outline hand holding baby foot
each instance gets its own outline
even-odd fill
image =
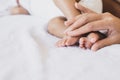
[[[103,34],[97,31],[96,32],[92,32],[90,33],[85,37],[81,37],[79,40],[79,46],[84,49],[91,49],[92,45],[96,43],[98,41],[105,38],[106,36]]]

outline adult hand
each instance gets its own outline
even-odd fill
[[[104,39],[100,40],[94,44],[93,45],[91,49],[91,50],[95,51],[106,46],[108,46],[114,44],[120,44],[120,19],[116,17],[109,13],[97,14],[99,13],[91,12],[92,11],[78,4],[76,4],[76,8],[80,10],[87,11],[89,12],[87,13],[86,13],[77,17],[76,19],[71,20],[67,22],[66,21],[66,25],[70,25],[70,27],[64,32],[68,35],[73,36],[80,36],[86,33],[94,31],[106,30],[109,32],[105,35],[108,36]]]

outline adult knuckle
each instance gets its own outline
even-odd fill
[[[112,22],[114,23],[114,18],[112,17],[108,17],[107,20],[107,22],[113,23]]]
[[[112,14],[108,12],[107,12],[103,14],[103,18],[106,20],[112,22],[110,21],[114,21],[114,18]]]
[[[112,14],[108,12],[106,12],[102,15],[109,16],[113,15]]]
[[[85,16],[83,16],[82,20],[83,22],[87,22],[88,20],[89,19]]]

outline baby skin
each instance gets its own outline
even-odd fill
[[[10,11],[11,15],[15,15],[22,14],[29,15],[29,13],[26,9],[21,6],[19,0],[16,0],[17,6],[12,8],[11,9]]]
[[[79,43],[79,46],[82,48],[86,49],[90,49],[94,43],[101,39],[103,39],[105,37],[102,33],[98,32],[92,32],[81,37],[74,37],[68,36],[64,34],[63,34],[66,29],[69,28],[65,25],[65,21],[70,20],[72,18],[77,17],[75,16],[80,15],[81,12],[76,9],[75,9],[74,5],[76,1],[74,0],[54,0],[55,3],[58,8],[62,11],[65,16],[65,17],[60,16],[52,19],[52,20],[49,21],[48,26],[48,32],[53,35],[57,37],[62,38],[62,39],[57,42],[56,45],[56,46],[60,47],[71,46],[77,44],[75,43]]]

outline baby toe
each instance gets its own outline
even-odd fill
[[[80,48],[84,48],[85,49],[86,37],[83,37],[79,39],[79,44]]]
[[[93,43],[94,43],[99,40],[99,35],[96,33],[90,33],[87,37],[90,42]]]
[[[62,46],[60,47],[65,47],[66,46],[65,42],[66,44],[67,39],[64,39],[62,40],[60,45]]]
[[[91,49],[91,48],[93,44],[94,43],[91,43],[88,39],[85,44],[85,46],[87,49]]]
[[[66,44],[67,46],[71,46],[78,42],[79,38],[77,37],[69,37],[68,39],[67,37]]]

